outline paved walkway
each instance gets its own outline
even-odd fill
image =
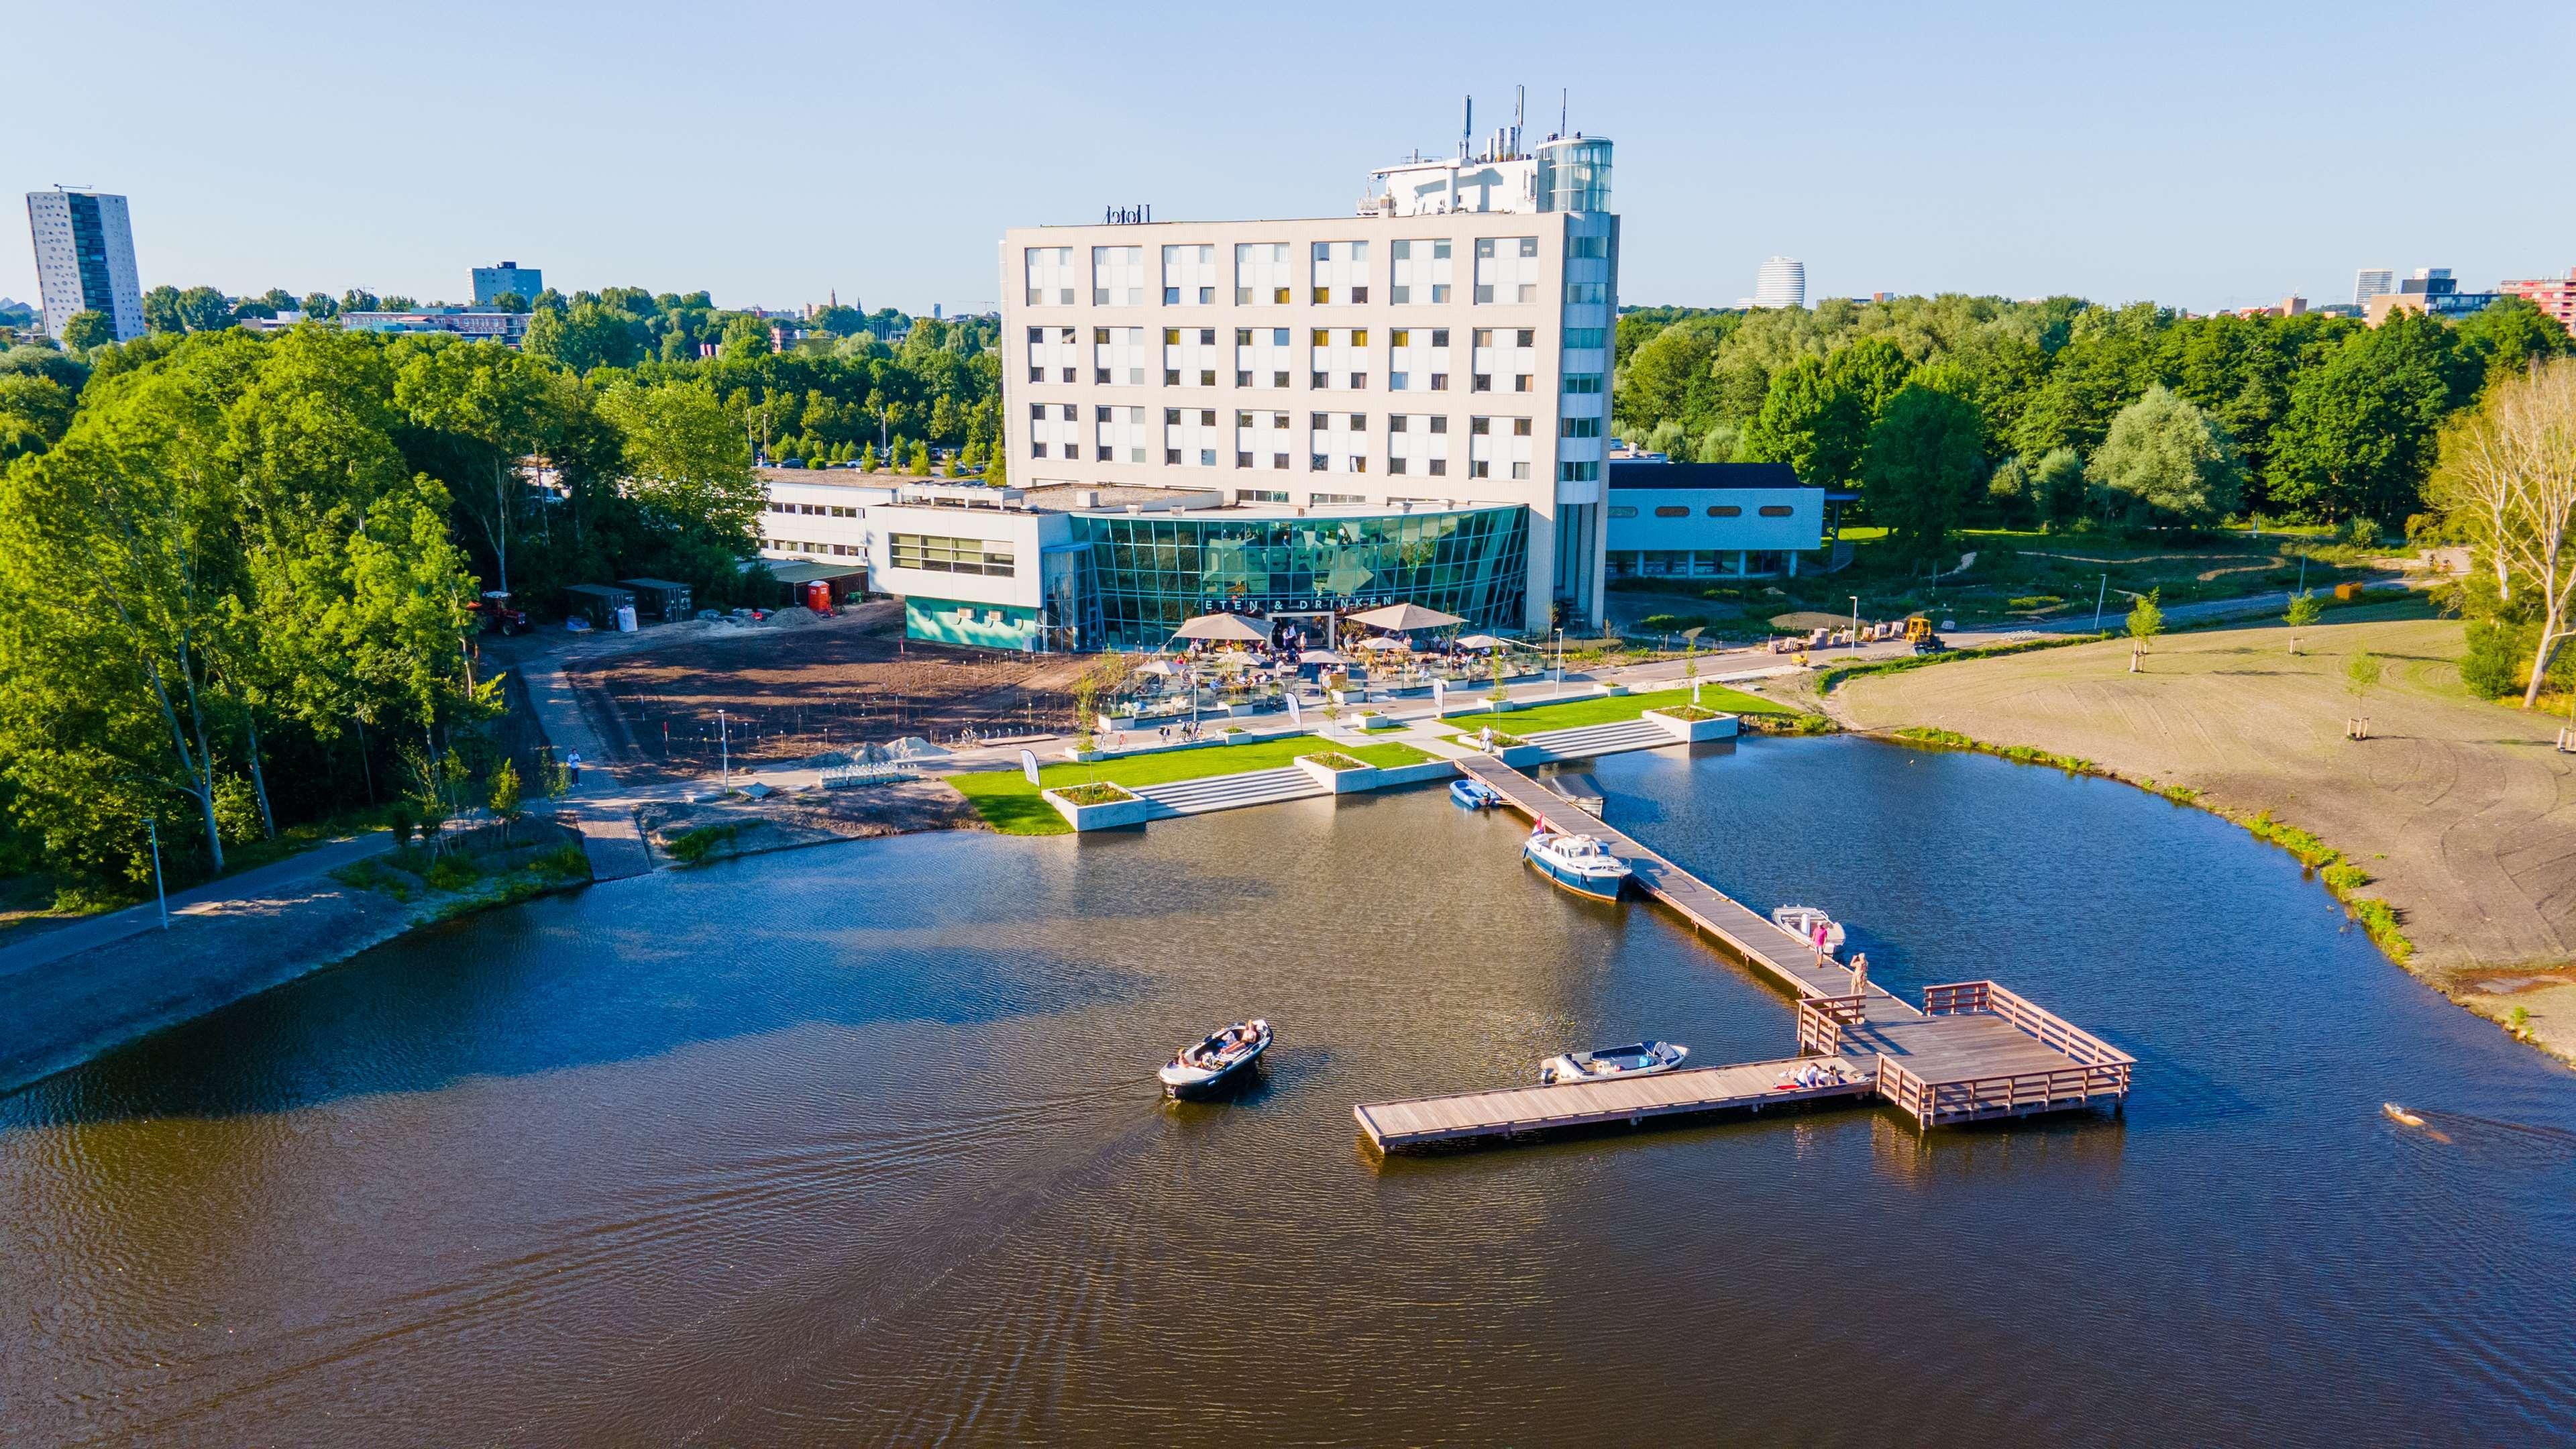
[[[378,831],[336,840],[291,857],[171,895],[168,901],[172,932],[183,931],[189,923],[217,916],[287,893],[337,867],[391,849],[391,832]],[[157,903],[147,903],[82,920],[0,948],[0,981],[101,946],[161,928],[161,909]]]

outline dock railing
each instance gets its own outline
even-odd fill
[[[1797,1031],[1800,1055],[1839,1055],[1842,1049],[1842,1027],[1860,1024],[1865,1018],[1866,995],[1801,997],[1797,1005]]]
[[[2081,1105],[2096,1097],[2126,1097],[2131,1064],[2073,1065],[2064,1068],[1930,1084],[1905,1067],[1882,1054],[1877,1079],[1879,1093],[1924,1127],[1988,1118],[2012,1116]]]
[[[1981,1012],[1991,1013],[2083,1066],[2133,1065],[2135,1058],[1991,980],[1927,985],[1924,995],[1925,1016]]]

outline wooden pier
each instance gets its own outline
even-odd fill
[[[1757,1110],[1766,1103],[1823,1100],[1887,1100],[1922,1128],[2078,1108],[2103,1100],[2124,1103],[2135,1058],[1989,980],[1928,986],[1919,1009],[1871,982],[1853,994],[1850,967],[1819,955],[1808,945],[1613,827],[1590,817],[1567,818],[1566,802],[1520,771],[1480,757],[1460,767],[1496,790],[1514,809],[1534,819],[1553,810],[1557,822],[1599,839],[1630,867],[1636,885],[1795,996],[1799,1059],[1682,1071],[1627,1081],[1516,1088],[1354,1107],[1359,1127],[1380,1150],[1707,1112]],[[1788,1074],[1821,1058],[1837,1061],[1847,1081],[1830,1089],[1783,1089]]]

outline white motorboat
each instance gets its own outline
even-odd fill
[[[1596,837],[1559,831],[1542,821],[1525,842],[1524,858],[1564,888],[1598,899],[1616,900],[1632,870]]]
[[[1816,925],[1821,922],[1825,928],[1825,951],[1828,956],[1838,956],[1845,942],[1845,928],[1821,908],[1791,904],[1776,907],[1771,918],[1776,926],[1812,947]]]
[[[1560,1054],[1540,1064],[1539,1081],[1544,1086],[1658,1074],[1676,1069],[1688,1055],[1688,1047],[1659,1041],[1635,1043],[1586,1052]]]
[[[1228,1084],[1260,1057],[1272,1041],[1272,1031],[1266,1020],[1257,1018],[1228,1026],[1181,1050],[1157,1075],[1171,1096],[1182,1097],[1211,1093]]]

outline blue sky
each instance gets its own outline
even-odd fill
[[[1812,297],[1878,291],[2080,295],[2212,309],[2305,295],[2345,300],[2356,266],[2450,265],[2468,285],[2576,266],[2567,57],[2576,53],[2576,6],[2565,4],[1763,5],[1185,6],[469,3],[438,8],[243,0],[225,5],[91,2],[15,6],[5,35],[27,78],[0,133],[0,181],[18,193],[62,181],[130,195],[143,282],[463,295],[469,266],[504,258],[542,267],[556,287],[708,288],[726,306],[856,297],[869,307],[991,302],[1005,226],[1095,219],[1108,202],[1151,201],[1158,219],[1344,214],[1372,165],[1451,143],[1463,93],[1477,95],[1479,129],[1504,117],[1519,82],[1542,134],[1569,87],[1575,128],[1614,137],[1626,303],[1732,304],[1774,251],[1803,259]],[[0,296],[36,296],[24,231],[0,253]],[[107,81],[76,78],[65,57],[94,57]]]

